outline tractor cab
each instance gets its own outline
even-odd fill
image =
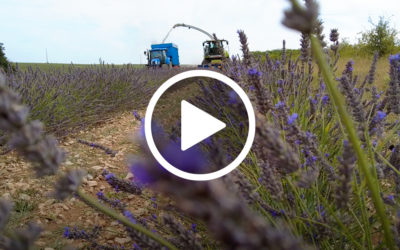
[[[145,55],[147,55],[147,61],[148,59],[147,66],[150,67],[157,67],[155,66],[161,67],[165,65],[169,67],[176,67],[180,65],[179,61],[178,48],[175,44],[169,43],[165,43],[161,44],[153,44],[151,45],[151,49],[144,52]]]
[[[224,44],[225,42],[227,46],[228,45],[228,41],[224,40],[209,40],[204,42],[203,43],[204,55],[207,56],[212,56],[212,57],[216,56],[220,56],[224,54]]]
[[[163,64],[169,64],[169,62],[167,62],[166,49],[154,49],[150,50],[149,60],[152,66],[160,66]]]
[[[204,59],[201,65],[210,65],[219,67],[222,65],[222,61],[230,57],[226,50],[225,52],[224,46],[224,42],[227,46],[228,45],[228,41],[224,40],[208,40],[204,42],[203,41]]]

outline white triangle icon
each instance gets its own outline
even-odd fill
[[[210,136],[225,128],[226,124],[184,100],[182,100],[181,103],[181,150],[184,151],[188,149],[198,143]]]

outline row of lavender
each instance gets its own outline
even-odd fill
[[[19,94],[23,101],[30,109],[30,119],[42,121],[46,126],[46,130],[59,136],[63,136],[72,130],[90,125],[102,121],[118,112],[128,110],[144,108],[155,89],[164,81],[175,74],[177,70],[159,70],[155,71],[144,68],[131,65],[117,66],[100,64],[82,68],[71,65],[67,69],[57,68],[45,71],[38,68],[31,68],[8,75],[7,83],[10,88]]]

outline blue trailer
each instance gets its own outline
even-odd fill
[[[179,61],[178,46],[172,43],[163,43],[161,44],[153,44],[151,45],[151,49],[144,52],[145,55],[147,55],[147,66],[150,67],[161,67],[164,65],[166,65],[170,67],[176,67],[180,65]]]

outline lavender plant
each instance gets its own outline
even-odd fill
[[[59,136],[64,136],[71,132],[103,121],[118,112],[144,108],[148,100],[158,85],[181,70],[177,69],[171,70],[150,70],[129,65],[119,67],[102,64],[83,68],[70,66],[66,69],[53,68],[48,71],[44,71],[37,68],[29,68],[25,71],[20,71],[7,75],[7,86],[20,95],[24,104],[30,108],[29,119],[37,119],[46,125],[46,131]]]

